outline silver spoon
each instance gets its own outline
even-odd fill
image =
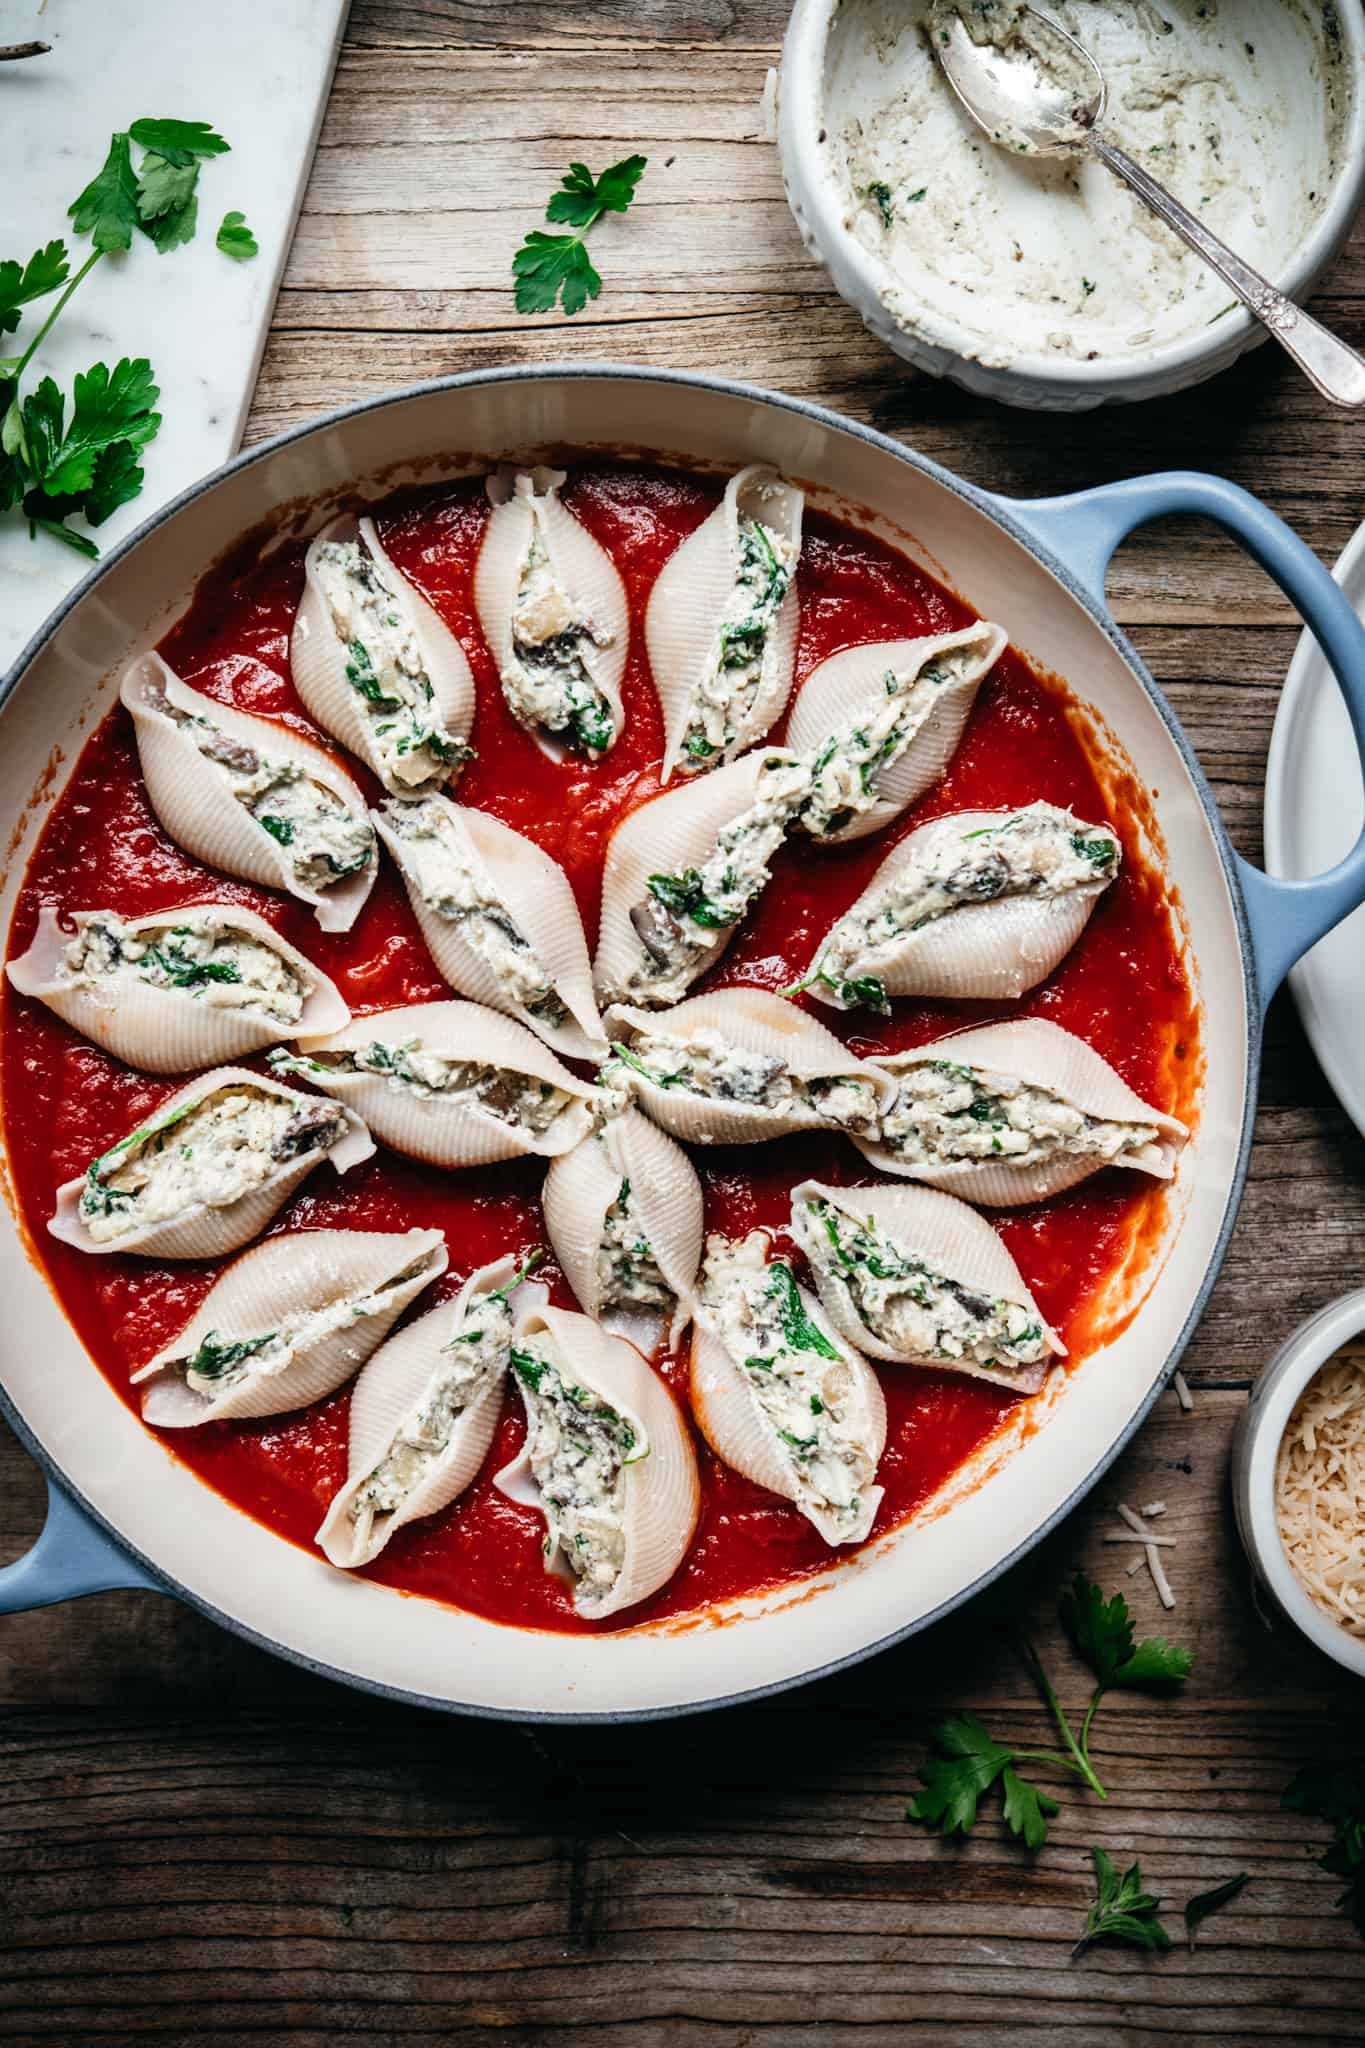
[[[935,7],[928,26],[931,43],[943,71],[962,105],[998,145],[1020,154],[1035,156],[1082,151],[1104,163],[1212,267],[1328,399],[1342,406],[1365,406],[1365,360],[1241,259],[1100,129],[1106,98],[1104,77],[1086,49],[1037,8],[1024,4],[1011,11],[1007,40],[975,42],[957,6],[948,1]]]

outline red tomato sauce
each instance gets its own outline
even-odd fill
[[[765,896],[703,987],[750,983],[774,989],[793,979],[898,837],[942,810],[1015,806],[1040,797],[1118,827],[1126,862],[1077,945],[1048,982],[1018,1005],[900,1003],[893,1021],[817,1010],[860,1051],[899,1048],[989,1016],[1042,1014],[1086,1037],[1142,1095],[1178,1112],[1193,1090],[1198,1020],[1157,875],[1144,865],[1129,818],[1113,814],[1062,689],[1009,650],[982,689],[949,776],[895,826],[854,846],[819,849],[802,838],[780,851]],[[602,763],[550,762],[509,715],[473,609],[472,576],[487,513],[479,482],[396,498],[380,518],[387,550],[462,640],[477,679],[477,754],[454,792],[460,802],[486,808],[544,847],[569,873],[593,944],[604,846],[615,823],[657,790],[663,731],[643,646],[643,610],[661,563],[717,502],[717,485],[671,473],[599,468],[576,473],[563,498],[619,563],[633,615],[623,736]],[[38,1257],[91,1359],[136,1415],[140,1403],[128,1377],[190,1318],[219,1269],[84,1255],[47,1235],[55,1190],[183,1084],[132,1072],[5,985],[1,1082],[14,1192]],[[213,897],[250,905],[334,978],[355,1013],[448,997],[389,862],[351,933],[324,935],[303,905],[202,869],[167,838],[146,802],[129,717],[116,707],[93,734],[34,852],[10,933],[11,955],[27,947],[42,905],[138,914]],[[446,1512],[396,1532],[369,1577],[522,1627],[583,1631],[562,1582],[542,1571],[540,1517],[501,1498],[491,1478],[520,1448],[524,1424],[510,1387],[493,1447],[477,1480]],[[385,1151],[339,1180],[324,1163],[271,1229],[441,1227],[451,1270],[411,1313],[452,1297],[468,1272],[496,1255],[542,1242],[539,1160],[447,1173]],[[253,538],[210,571],[161,651],[194,688],[317,738],[289,682],[288,643],[302,584],[302,545],[267,548]],[[1095,1306],[1159,1214],[1162,1193],[1140,1175],[1111,1170],[1049,1203],[992,1219],[1075,1364],[1096,1343]],[[345,1471],[349,1388],[310,1409],[265,1420],[161,1433],[167,1449],[237,1507],[306,1549]],[[861,642],[955,629],[973,614],[901,553],[847,525],[810,515],[801,560],[797,682],[830,653]],[[652,1599],[600,1628],[661,1620],[819,1572],[833,1555],[796,1509],[724,1467],[697,1437],[703,1508],[693,1547],[672,1581]],[[1016,1401],[1006,1391],[939,1372],[879,1367],[890,1418],[875,1536],[910,1517],[999,1430]],[[871,1177],[860,1156],[841,1136],[820,1133],[698,1156],[709,1230],[783,1229],[792,1185],[809,1174],[842,1183]],[[655,1362],[686,1410],[686,1357],[665,1355]],[[545,1265],[559,1304],[576,1306],[556,1268]],[[381,792],[358,762],[344,764],[376,800]]]

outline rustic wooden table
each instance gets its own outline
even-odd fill
[[[1146,1576],[1127,1581],[1100,1539],[1115,1499],[1167,1498],[1178,1606],[1170,1631],[1195,1648],[1195,1676],[1177,1701],[1115,1697],[1098,1738],[1108,1805],[1068,1792],[1045,1851],[1031,1860],[991,1821],[948,1848],[902,1818],[929,1728],[946,1706],[975,1705],[1002,1740],[1042,1741],[1045,1721],[1028,1676],[970,1613],[845,1676],[758,1707],[688,1724],[542,1734],[394,1709],[303,1675],[155,1595],[115,1594],[8,1621],[0,1637],[5,1766],[0,2037],[21,2044],[273,2042],[327,2048],[342,2034],[384,2047],[499,2037],[537,2048],[575,2027],[585,2048],[742,2048],[1064,2039],[1077,2048],[1189,2041],[1358,2043],[1365,2034],[1365,1953],[1310,1858],[1323,1830],[1279,1811],[1279,1792],[1301,1762],[1360,1750],[1363,1688],[1257,1619],[1226,1502],[1228,1438],[1253,1376],[1296,1322],[1360,1280],[1365,1187],[1361,1149],[1282,998],[1273,1010],[1249,1188],[1226,1267],[1186,1359],[1195,1412],[1166,1397],[1114,1471],[1035,1560],[1018,1591],[1021,1614],[1075,1697],[1084,1679],[1055,1625],[1055,1595],[1077,1564],[1127,1591],[1146,1630],[1163,1624]],[[760,124],[759,96],[783,26],[784,0],[503,0],[357,0],[249,426],[252,440],[387,386],[483,364],[606,357],[732,373],[844,408],[985,485],[1037,495],[1167,465],[1203,465],[1257,490],[1330,561],[1361,518],[1359,421],[1330,411],[1271,349],[1184,398],[1073,420],[997,409],[910,374],[866,335],[801,249]],[[1241,850],[1258,855],[1265,747],[1297,622],[1247,559],[1208,529],[1167,525],[1126,546],[1112,576],[1114,605],[1187,725]],[[603,298],[573,323],[514,314],[509,258],[571,156],[600,167],[638,148],[651,159],[634,211],[595,234]],[[1093,1843],[1142,1870],[1170,1906],[1243,1868],[1252,1882],[1188,1957],[1100,1948],[1069,1962],[1090,1891]],[[0,1443],[0,1558],[21,1552],[41,1521],[42,1482],[14,1442]],[[1365,232],[1322,291],[1317,308],[1348,340],[1365,343]]]

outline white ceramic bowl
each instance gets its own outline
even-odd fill
[[[1275,1471],[1279,1446],[1297,1400],[1316,1373],[1345,1343],[1365,1330],[1365,1291],[1364,1287],[1333,1302],[1290,1335],[1256,1383],[1235,1433],[1231,1460],[1231,1479],[1235,1514],[1242,1541],[1254,1570],[1284,1616],[1323,1652],[1347,1670],[1365,1678],[1365,1641],[1338,1627],[1311,1598],[1293,1570],[1279,1533],[1275,1504]]]
[[[832,38],[845,0],[796,0],[785,39],[778,89],[778,135],[786,195],[806,247],[829,272],[836,287],[879,339],[918,368],[982,395],[1032,409],[1083,411],[1111,401],[1130,401],[1172,393],[1211,377],[1267,338],[1264,328],[1240,307],[1183,336],[1136,353],[1089,360],[1043,352],[1019,352],[1004,364],[982,361],[983,339],[922,296],[862,241],[848,223],[848,200],[825,145]],[[1358,6],[1346,5],[1338,13],[1343,83],[1350,96],[1333,178],[1310,229],[1272,282],[1302,301],[1343,246],[1365,194],[1365,18]]]

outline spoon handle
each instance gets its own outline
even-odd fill
[[[1087,148],[1141,197],[1222,279],[1296,362],[1323,395],[1340,406],[1365,407],[1365,358],[1336,337],[1224,244],[1127,153],[1102,135],[1092,131],[1087,140]]]

